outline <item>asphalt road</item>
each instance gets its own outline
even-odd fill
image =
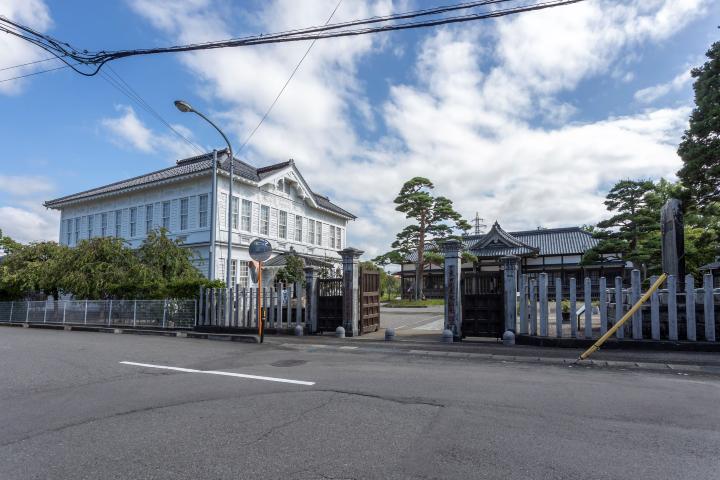
[[[720,470],[720,381],[714,377],[463,360],[320,348],[286,349],[276,344],[261,345],[147,336],[0,328],[0,479],[245,479],[477,478],[524,479],[716,479]],[[309,385],[235,376],[226,373],[278,378],[315,384]],[[192,370],[182,371],[121,364],[125,361]]]

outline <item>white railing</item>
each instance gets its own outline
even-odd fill
[[[642,295],[642,284],[639,270],[632,270],[630,288],[624,288],[622,278],[617,276],[611,286],[604,277],[599,278],[599,288],[593,288],[590,278],[584,278],[582,298],[578,298],[576,280],[570,278],[568,299],[563,297],[563,286],[560,278],[556,278],[554,286],[548,284],[547,274],[541,273],[536,279],[524,274],[519,277],[517,333],[546,337],[595,339],[607,332]],[[662,288],[653,293],[649,301],[622,327],[615,333],[618,339],[630,338],[634,340],[680,340],[716,342],[720,318],[720,289],[714,288],[712,275],[708,274],[703,276],[702,286],[697,289],[694,277],[687,274],[681,286],[675,276],[670,275]],[[563,305],[565,301],[568,307],[563,323]],[[650,277],[650,284],[654,283],[657,277]]]
[[[290,328],[298,325],[305,326],[305,311],[304,290],[299,283],[290,285],[281,284],[271,287],[259,288],[229,288],[201,289],[200,294],[199,309],[197,327],[247,328],[258,328],[258,311],[261,312],[265,328],[276,329]]]
[[[197,300],[60,300],[58,301],[22,301],[0,302],[0,323],[58,324],[118,327],[191,328],[195,325],[197,313]]]

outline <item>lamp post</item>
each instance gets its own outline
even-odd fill
[[[218,126],[202,113],[194,109],[191,105],[184,101],[177,99],[174,103],[177,109],[183,113],[192,112],[198,115],[206,121],[218,131],[225,141],[227,145],[230,162],[229,171],[230,177],[228,211],[228,239],[227,256],[226,279],[226,287],[231,289],[232,251],[232,216],[233,188],[234,166],[234,160],[232,151],[232,147],[227,137]]]

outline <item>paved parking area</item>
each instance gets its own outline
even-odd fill
[[[284,478],[288,479],[349,478],[488,478],[531,479],[561,478],[714,479],[720,466],[716,448],[720,441],[720,381],[709,376],[588,369],[439,357],[401,356],[370,350],[363,354],[338,348],[285,348],[277,344],[250,344],[163,337],[0,328],[0,479],[111,479]]]

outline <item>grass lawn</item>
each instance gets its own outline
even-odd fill
[[[433,305],[444,305],[444,299],[435,299],[417,300],[403,299],[401,300],[392,300],[387,302],[384,306],[391,307],[425,307]]]

